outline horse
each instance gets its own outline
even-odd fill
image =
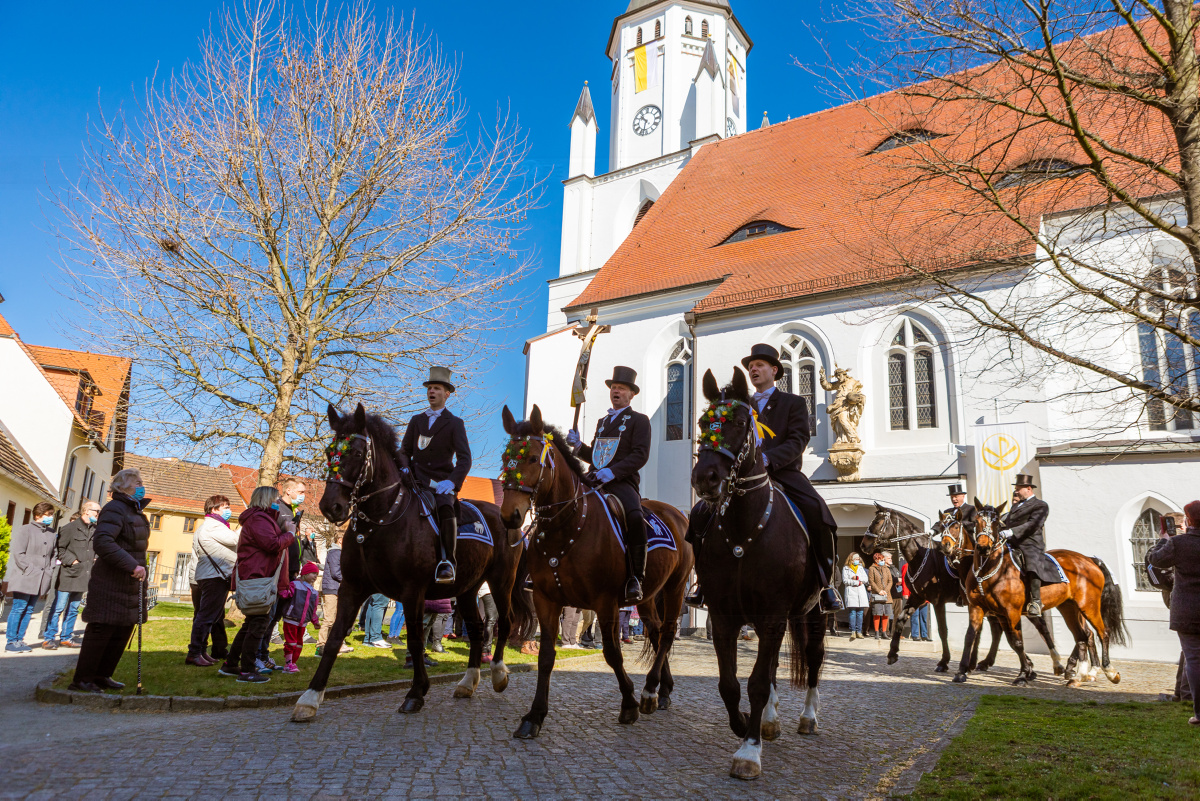
[[[1110,666],[1109,643],[1127,644],[1128,634],[1124,624],[1121,592],[1106,565],[1097,557],[1086,557],[1070,550],[1053,550],[1048,552],[1059,564],[1066,577],[1066,582],[1043,585],[1042,598],[1045,610],[1058,608],[1076,643],[1065,672],[1070,687],[1080,687],[1081,676],[1091,673],[1087,662],[1091,640],[1088,623],[1099,636],[1102,648],[1101,668],[1112,684],[1120,682],[1120,674]],[[1020,625],[1025,603],[1025,586],[1009,546],[1000,535],[1004,502],[999,507],[983,506],[976,500],[979,511],[974,534],[974,555],[966,586],[971,600],[970,617],[963,662],[955,682],[966,681],[966,654],[985,614],[995,615],[1022,666],[1013,684],[1020,686],[1036,679],[1032,661],[1024,651]]]
[[[509,671],[504,663],[504,651],[513,624],[526,631],[531,624],[527,608],[520,600],[517,574],[522,552],[522,539],[510,537],[495,503],[470,502],[481,511],[493,543],[463,537],[457,544],[457,577],[453,584],[435,584],[434,577],[439,555],[439,541],[432,504],[421,498],[407,459],[399,448],[395,429],[381,417],[367,414],[360,403],[352,415],[341,416],[331,403],[326,413],[335,437],[327,450],[329,467],[320,509],[329,522],[351,524],[343,545],[342,565],[343,577],[338,593],[337,615],[319,664],[305,692],[296,703],[291,720],[308,721],[315,717],[341,646],[363,604],[372,594],[381,593],[403,604],[414,673],[412,685],[399,711],[406,714],[420,711],[430,684],[424,658],[423,612],[425,599],[456,598],[470,638],[468,669],[454,690],[454,698],[472,698],[479,683],[484,628],[476,601],[477,590],[487,580],[497,607],[498,627],[491,672],[492,688],[499,693],[507,687]]]
[[[817,604],[822,587],[815,554],[797,510],[769,479],[759,442],[758,424],[743,371],[735,367],[731,384],[720,390],[710,369],[703,377],[703,390],[710,407],[699,417],[700,446],[691,481],[701,501],[692,517],[693,530],[705,540],[697,555],[697,574],[706,594],[719,670],[719,691],[728,713],[730,728],[743,741],[732,761],[730,776],[751,780],[761,775],[762,740],[775,740],[780,733],[776,677],[782,643],[790,629],[790,680],[794,687],[807,689],[798,733],[816,734],[819,703],[818,681],[824,658],[825,615]],[[759,638],[758,655],[747,684],[750,714],[740,711],[741,686],[737,677],[737,636],[743,624],[752,623]]]
[[[619,610],[623,603],[627,561],[624,548],[612,524],[601,492],[591,487],[583,466],[556,428],[544,422],[538,405],[533,406],[528,421],[516,421],[506,405],[502,411],[503,426],[510,439],[504,454],[502,520],[515,529],[531,513],[537,530],[528,547],[528,567],[533,587],[533,601],[541,628],[537,687],[534,702],[512,736],[531,740],[539,735],[548,711],[550,677],[553,670],[560,614],[565,606],[594,610],[598,618],[605,660],[616,675],[622,698],[618,723],[631,724],[643,715],[670,708],[674,682],[668,661],[693,561],[691,547],[684,540],[688,519],[670,504],[644,500],[643,507],[660,518],[670,530],[674,548],[656,548],[648,552],[643,601],[636,606],[646,626],[644,657],[654,655],[640,700],[634,695],[634,684],[625,670],[619,639]]]
[[[875,503],[877,512],[860,543],[860,550],[867,555],[896,546],[909,567],[906,579],[910,593],[899,620],[894,622],[887,662],[892,665],[897,661],[902,630],[914,611],[927,601],[933,604],[942,648],[942,656],[935,668],[935,672],[947,672],[951,656],[945,604],[957,602],[965,590],[965,582],[970,570],[972,551],[962,546],[968,539],[962,533],[966,525],[957,513],[943,515],[942,548],[900,512]],[[992,640],[988,656],[981,662],[977,662],[980,637],[974,639],[968,667],[972,671],[985,672],[994,664],[1001,634],[1000,622],[989,615]],[[1048,645],[1053,661],[1056,675],[1061,675],[1064,670],[1049,627],[1044,618],[1030,619]],[[956,546],[951,550],[944,545],[952,542]]]

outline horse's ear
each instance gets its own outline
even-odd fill
[[[327,407],[327,417],[331,428],[336,430],[340,422],[341,418],[337,411],[336,407],[331,403]]]
[[[977,496],[973,498],[973,505],[977,510],[985,507],[980,501]]]
[[[543,431],[543,423],[542,414],[539,407],[535,404],[532,408],[529,419],[530,424],[534,434],[541,434]]]
[[[735,366],[731,385],[734,393],[740,400],[749,400],[749,395],[748,384],[745,374],[741,368]]]
[[[357,406],[354,413],[354,422],[356,431],[366,431],[366,412],[364,407],[361,402]]]
[[[705,398],[711,402],[715,402],[719,400],[720,396],[719,386],[710,368],[705,373],[702,382],[702,387]]]
[[[1003,501],[1000,505],[996,510],[997,516],[1000,516],[1004,514],[1004,511],[1008,504],[1008,501]]]
[[[874,504],[875,507],[878,512],[882,512],[886,511],[884,507],[882,507],[880,503],[876,501]]]
[[[516,422],[514,417],[507,405],[504,405],[502,412],[503,427],[506,433],[512,436],[516,426]]]

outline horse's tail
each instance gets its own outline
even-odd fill
[[[519,639],[523,642],[532,638],[536,628],[536,615],[533,606],[532,593],[527,592],[525,588],[530,574],[528,564],[528,550],[526,546],[522,545],[517,567],[516,578],[510,593],[510,620],[512,627],[511,639]]]
[[[643,620],[645,627],[643,646],[637,658],[640,663],[647,665],[652,663],[657,652],[662,628],[664,624],[666,606],[665,591],[652,600],[656,613],[656,621]],[[670,632],[670,636],[674,637],[674,632]],[[651,622],[655,622],[652,628]]]
[[[810,634],[807,616],[794,616],[789,621],[789,651],[790,683],[794,688],[803,689],[807,686],[808,665],[807,654]],[[822,617],[822,626],[824,621]]]
[[[1124,620],[1122,594],[1120,589],[1106,565],[1097,557],[1091,558],[1102,571],[1104,579],[1100,603],[1101,618],[1112,643],[1123,646],[1128,644],[1129,634]]]

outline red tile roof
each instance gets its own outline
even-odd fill
[[[473,476],[469,476],[465,479],[460,495],[463,499],[495,503],[499,506],[503,500],[503,493],[502,482],[496,479]]]
[[[245,509],[245,504],[237,491],[227,470],[178,459],[153,458],[134,454],[127,454],[125,468],[137,468],[142,474],[147,496],[151,498],[150,509],[166,509],[203,514],[205,501],[216,494],[229,498],[234,517]]]
[[[253,492],[259,485],[260,470],[242,466],[226,464],[220,466],[229,473],[235,486],[243,499],[244,503],[248,504]],[[298,477],[306,484],[305,500],[302,506],[307,517],[314,520],[324,520],[323,515],[320,510],[319,506],[324,490],[324,481],[310,478]],[[293,477],[285,474],[280,474],[279,481]]]
[[[0,336],[7,336],[9,337],[16,336],[16,332],[8,323],[4,317],[0,314]]]
[[[578,310],[629,297],[716,282],[720,283],[694,307],[697,312],[713,312],[865,285],[911,275],[902,262],[940,269],[1033,256],[1032,238],[975,194],[943,177],[913,179],[924,158],[956,159],[1003,171],[1037,158],[1059,158],[1076,164],[1087,163],[1080,147],[1062,130],[1031,125],[1031,119],[995,106],[957,101],[937,104],[926,98],[894,92],[827,110],[703,146],[569,308]],[[1165,119],[1143,107],[1121,109],[1111,96],[1079,99],[1087,125],[1117,145],[1169,164],[1176,150]],[[1035,223],[1046,213],[1105,201],[1096,183],[1087,177],[1049,181],[1023,192],[1019,213]],[[874,148],[894,132],[920,127],[944,135],[930,142],[874,153]],[[1007,92],[1016,104],[1024,102],[1012,76],[1001,68],[983,68],[962,75]],[[796,230],[722,244],[740,228],[755,221],[772,221]],[[1140,180],[1145,197],[1167,189],[1159,176],[1133,173],[1118,177],[1126,185]],[[1122,29],[1103,33],[1118,50],[1132,38]],[[1109,169],[1122,169],[1119,159],[1110,159]]]
[[[52,492],[47,489],[20,450],[8,437],[3,430],[0,430],[0,471],[6,473],[14,480],[24,485],[37,494],[44,500],[60,505]]]
[[[85,423],[106,438],[110,426],[119,415],[121,404],[130,379],[132,360],[128,358],[42,346],[28,345],[28,350],[43,369],[51,383],[70,409],[74,410],[78,388],[78,372],[86,371],[101,393],[93,400],[93,411],[100,414]]]

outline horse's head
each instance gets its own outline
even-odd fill
[[[372,476],[372,450],[367,428],[366,411],[360,402],[353,414],[342,416],[332,404],[328,405],[327,413],[329,423],[334,433],[333,440],[326,449],[327,463],[326,485],[319,507],[327,520],[336,524],[343,522],[348,518],[358,489]]]
[[[899,535],[899,512],[882,506],[876,502],[876,513],[863,536],[860,545],[860,552],[869,555],[875,553],[881,546],[885,547]]]
[[[996,550],[1002,546],[1004,540],[999,536],[1002,529],[1001,519],[1008,502],[1003,502],[999,507],[985,506],[979,509],[975,528],[974,542],[976,553],[985,559],[991,557]]]
[[[526,516],[534,505],[543,482],[550,479],[554,466],[554,434],[545,427],[539,407],[534,404],[528,421],[516,421],[508,407],[503,407],[502,416],[504,429],[510,438],[502,457],[503,502],[501,508],[501,518],[509,529],[520,528]]]
[[[963,522],[961,509],[944,512],[940,521],[941,527],[941,533],[934,537],[933,541],[943,554],[955,560],[959,559],[967,549],[968,543],[971,533],[968,526]]]
[[[703,380],[703,392],[710,405],[699,417],[699,446],[696,464],[692,472],[691,483],[699,497],[711,504],[718,504],[727,499],[742,463],[749,460],[756,463],[758,439],[756,416],[751,405],[746,377],[742,370],[735,367],[732,382],[723,390],[719,389],[711,370],[706,371]]]

